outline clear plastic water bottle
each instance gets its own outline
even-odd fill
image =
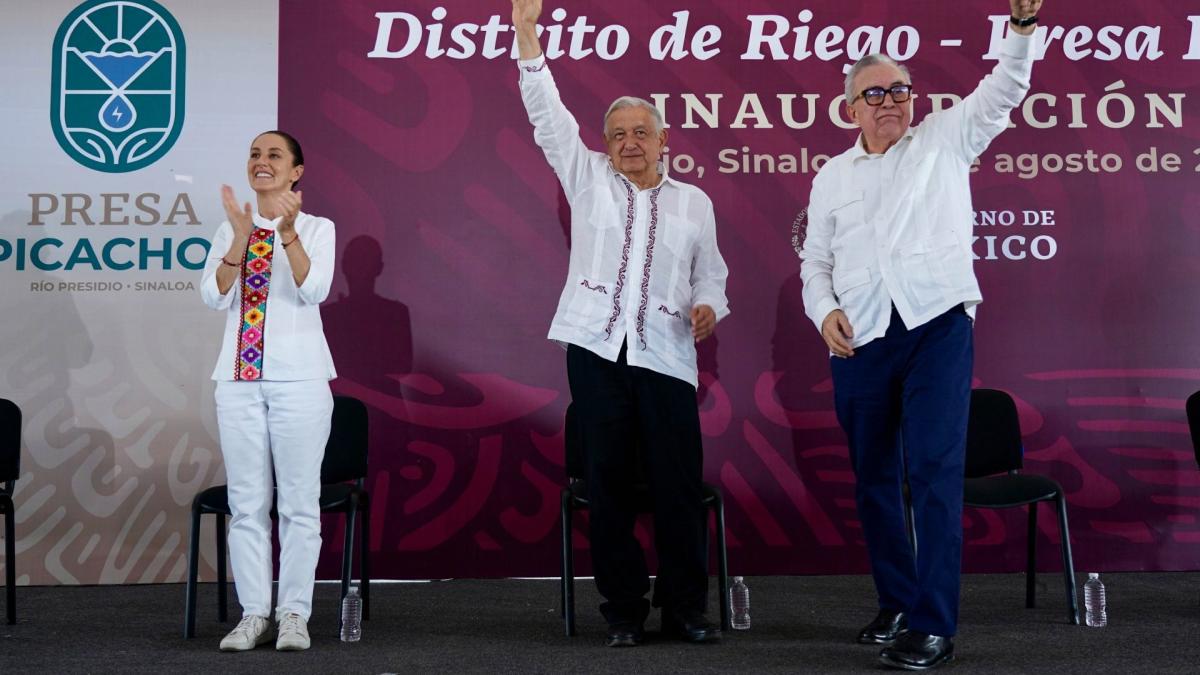
[[[1087,581],[1084,586],[1084,599],[1086,611],[1085,620],[1086,625],[1090,627],[1105,627],[1107,622],[1105,588],[1099,577],[1099,573],[1089,573]]]
[[[749,630],[751,625],[750,614],[750,603],[749,590],[742,576],[736,576],[730,590],[730,603],[732,615],[731,627],[736,630]]]
[[[352,587],[342,602],[340,639],[344,642],[358,642],[361,637],[361,622],[362,600],[357,587]]]

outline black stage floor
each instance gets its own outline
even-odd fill
[[[872,581],[867,576],[751,577],[752,630],[728,634],[716,645],[691,645],[658,637],[658,616],[652,615],[646,644],[629,650],[603,647],[604,626],[595,607],[599,599],[590,580],[578,581],[578,636],[565,638],[559,614],[557,580],[463,580],[373,585],[371,621],[364,622],[362,642],[343,645],[336,637],[337,585],[318,584],[312,621],[313,649],[299,653],[278,653],[269,645],[249,653],[221,653],[216,649],[221,637],[235,623],[217,624],[215,584],[201,585],[197,638],[182,639],[184,586],[20,587],[17,626],[0,625],[0,673],[141,672],[166,673],[430,673],[453,672],[516,673],[827,673],[884,671],[874,661],[879,649],[853,643],[854,635],[874,614]],[[1106,575],[1110,626],[1102,630],[1068,625],[1060,575],[1039,576],[1039,608],[1025,609],[1022,575],[965,575],[956,662],[940,670],[958,673],[1061,673],[1200,672],[1200,573],[1124,573]]]

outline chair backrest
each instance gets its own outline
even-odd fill
[[[1200,390],[1188,397],[1186,404],[1186,412],[1196,460],[1200,466]]]
[[[365,478],[368,470],[368,415],[366,406],[358,399],[346,396],[335,396],[330,435],[325,451],[321,469],[321,484],[338,483]]]
[[[0,399],[0,482],[16,481],[20,474],[20,453],[22,424],[20,408],[12,401],[5,399]]]
[[[976,478],[1020,469],[1023,465],[1023,453],[1017,409],[1012,397],[1005,392],[992,389],[974,389],[971,394],[966,450],[965,477]]]

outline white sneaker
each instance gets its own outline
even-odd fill
[[[289,612],[283,616],[279,623],[276,647],[277,651],[298,651],[310,649],[311,642],[305,619],[296,613]]]
[[[267,642],[272,639],[271,622],[265,617],[249,615],[243,617],[237,626],[223,638],[220,644],[220,651],[247,651]]]

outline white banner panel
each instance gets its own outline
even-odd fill
[[[188,504],[199,489],[224,481],[213,413],[211,373],[224,320],[202,305],[196,290],[209,239],[223,218],[218,186],[228,182],[249,198],[244,165],[252,137],[277,125],[278,2],[262,0],[89,0],[84,3],[46,0],[6,4],[0,30],[0,75],[5,144],[0,183],[0,396],[16,401],[25,413],[21,476],[16,485],[18,584],[133,583],[183,580],[186,560]],[[205,569],[212,566],[211,536],[205,539]]]

